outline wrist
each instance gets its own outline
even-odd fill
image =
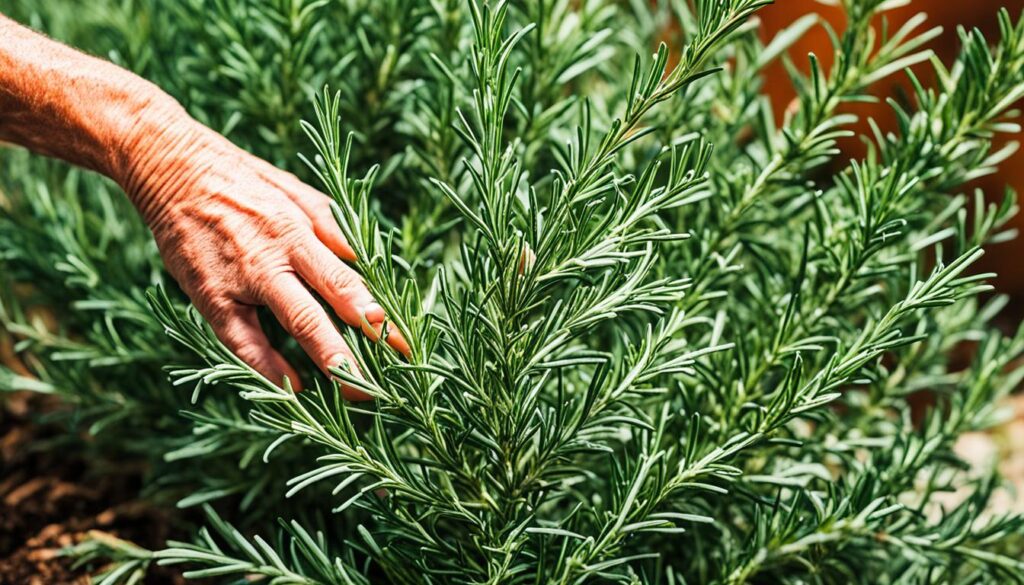
[[[107,175],[122,186],[152,228],[176,199],[194,191],[192,184],[209,171],[217,153],[226,151],[228,141],[194,121],[174,99],[149,82],[110,63],[83,54],[47,39],[0,16],[0,140],[9,141],[39,153],[53,156]]]
[[[155,87],[150,90],[141,91],[124,105],[121,114],[121,122],[111,146],[110,164],[107,174],[121,186],[147,223],[152,229],[162,222],[175,199],[189,193],[189,185],[208,169],[202,161],[210,159],[202,154],[217,142],[210,137],[211,131],[192,119],[175,100]]]

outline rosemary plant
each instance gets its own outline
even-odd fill
[[[958,436],[999,424],[999,403],[1023,378],[1024,332],[1003,334],[992,322],[1006,304],[971,267],[986,248],[1014,235],[1003,227],[1017,210],[1013,193],[992,205],[969,182],[994,171],[1016,146],[993,148],[998,135],[1018,133],[1013,106],[1024,94],[1024,23],[1001,11],[999,39],[960,29],[958,60],[944,65],[923,47],[941,33],[918,17],[891,29],[885,15],[899,0],[842,0],[847,26],[830,32],[835,63],[826,72],[813,54],[806,69],[793,62],[788,47],[821,20],[807,15],[769,40],[760,36],[755,15],[769,0],[642,1],[572,0],[217,0],[101,2],[88,19],[68,20],[66,2],[5,0],[0,7],[58,36],[84,42],[169,88],[197,116],[247,147],[319,184],[335,200],[335,217],[356,254],[365,283],[412,348],[408,358],[349,332],[362,378],[341,369],[299,394],[270,383],[229,352],[163,274],[151,243],[109,185],[93,177],[6,152],[0,236],[5,290],[0,316],[32,375],[0,370],[3,387],[59,393],[78,406],[102,453],[121,454],[129,432],[133,454],[151,462],[150,494],[207,510],[194,539],[152,552],[121,542],[90,541],[71,550],[87,564],[107,560],[104,584],[138,582],[152,563],[182,566],[188,578],[275,583],[995,583],[1024,580],[1024,516],[993,510],[990,497],[1004,486],[996,470],[972,468],[952,451]],[[843,158],[838,142],[854,135],[846,103],[871,100],[874,85],[893,76],[909,76],[913,94],[891,104],[899,123],[893,134],[872,126],[864,159]],[[782,59],[798,97],[779,121],[762,90],[766,65]],[[337,388],[340,380],[375,398],[370,403],[346,403]],[[922,83],[909,67],[929,68],[935,83]],[[56,316],[57,328],[37,319],[39,305]],[[275,332],[296,359],[299,349]]]

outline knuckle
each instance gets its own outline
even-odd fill
[[[299,225],[294,222],[288,221],[276,220],[262,227],[261,231],[264,247],[269,247],[273,249],[287,249],[293,247],[302,235],[302,231]]]
[[[285,258],[293,260],[298,257],[309,253],[310,245],[310,239],[313,233],[312,227],[299,224],[293,224],[289,226],[281,226],[279,235],[275,238],[275,245],[281,256]]]
[[[286,262],[280,258],[265,259],[248,263],[240,269],[246,284],[245,287],[250,296],[259,300],[261,304],[265,304],[275,297],[275,291],[283,288],[282,279],[290,277],[292,271]]]
[[[266,220],[261,227],[261,232],[267,236],[267,239],[276,241],[289,239],[295,230],[294,225],[290,222],[277,217],[272,220]]]
[[[317,306],[310,304],[303,304],[294,306],[289,309],[288,320],[292,328],[292,334],[300,338],[307,338],[315,334],[321,326],[320,311]]]
[[[252,341],[244,341],[237,345],[233,351],[238,358],[252,366],[257,368],[265,362],[265,356],[263,348],[259,344]]]
[[[248,258],[255,259],[269,255],[274,257],[283,255],[284,251],[295,247],[309,230],[298,220],[287,214],[274,217],[265,216],[260,218],[255,226],[247,227],[244,231],[248,233],[239,248],[245,250]]]
[[[347,291],[357,289],[362,287],[362,282],[356,273],[342,264],[338,264],[327,272],[327,282],[333,287],[342,291]]]

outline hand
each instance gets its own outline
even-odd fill
[[[256,305],[267,305],[323,371],[347,363],[358,376],[351,351],[307,286],[318,292],[347,325],[359,327],[373,339],[381,335],[386,317],[357,274],[341,261],[355,259],[334,221],[328,198],[289,175],[244,152],[189,117],[176,102],[153,85],[109,63],[79,53],[0,17],[0,138],[104,173],[122,185],[153,231],[167,267],[221,339],[239,357],[277,384],[286,376],[298,387],[298,374],[270,344],[257,321]],[[408,353],[408,346],[396,330],[386,337],[397,350]],[[350,389],[353,398],[362,396]]]
[[[386,315],[367,290],[360,276],[341,260],[355,261],[355,256],[335,222],[329,198],[288,174],[245,152],[181,113],[154,129],[144,122],[121,147],[127,171],[122,182],[153,232],[168,269],[212,327],[219,339],[241,359],[277,384],[287,375],[294,386],[301,385],[296,371],[270,343],[257,320],[256,306],[266,305],[322,370],[346,365],[359,376],[353,355],[322,305],[314,297],[307,286],[319,294],[346,325],[360,328],[375,341],[383,329]],[[391,346],[407,355],[410,349],[396,329],[386,337]],[[356,399],[367,397],[348,387],[345,396]]]

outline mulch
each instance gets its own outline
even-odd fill
[[[0,584],[33,585],[87,584],[101,566],[74,567],[74,558],[61,554],[62,549],[79,543],[87,537],[107,536],[128,541],[148,549],[161,548],[172,532],[171,516],[163,510],[138,500],[142,469],[136,465],[88,460],[84,450],[72,443],[60,448],[53,448],[53,441],[68,441],[65,428],[39,423],[39,415],[63,408],[55,398],[28,393],[0,394]],[[180,575],[155,567],[144,579],[147,584],[179,584],[184,582]]]

